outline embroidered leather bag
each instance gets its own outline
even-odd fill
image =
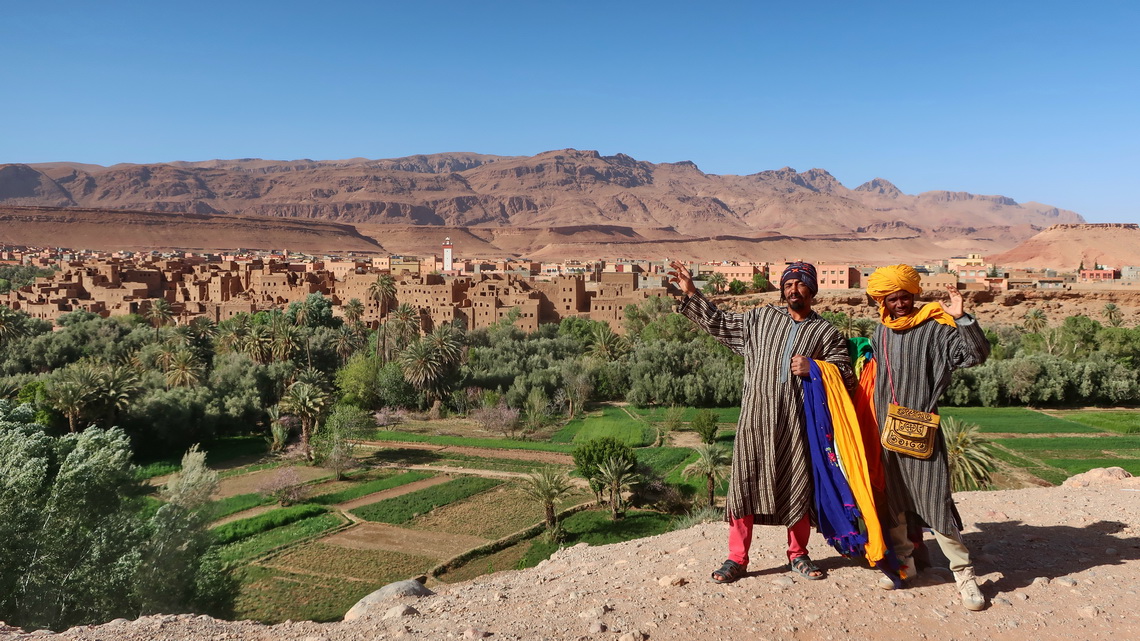
[[[915,410],[892,403],[889,406],[881,437],[881,445],[889,450],[921,459],[928,459],[933,453],[940,419],[939,415]]]
[[[921,459],[929,459],[933,453],[937,437],[940,418],[937,414],[911,409],[897,404],[892,373],[886,348],[886,339],[883,343],[883,353],[891,388],[892,403],[889,404],[887,416],[884,422],[881,437],[881,446],[891,451]]]

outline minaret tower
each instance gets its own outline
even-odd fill
[[[453,270],[453,246],[449,237],[445,237],[442,247],[443,247],[443,272],[449,272]]]

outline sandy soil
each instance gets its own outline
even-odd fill
[[[789,639],[819,641],[842,639],[973,639],[1067,641],[1140,638],[1140,501],[1140,479],[1092,479],[1086,487],[1077,476],[1064,487],[956,494],[966,525],[965,537],[974,554],[982,590],[992,604],[985,612],[965,612],[943,570],[928,571],[909,589],[886,592],[875,587],[877,572],[840,556],[813,535],[811,553],[829,575],[823,581],[807,581],[786,572],[782,559],[785,536],[782,528],[757,528],[749,576],[728,586],[706,580],[725,555],[726,525],[713,523],[626,543],[593,547],[581,545],[563,550],[536,568],[489,575],[464,583],[437,587],[437,595],[382,604],[375,614],[355,621],[325,624],[290,622],[272,626],[183,615],[152,616],[36,637],[73,640],[180,641],[203,639],[313,641],[476,638],[489,633],[491,639],[640,639],[685,640],[720,638]],[[403,603],[415,610],[384,619],[389,607]],[[17,630],[0,630],[1,639],[25,638]]]

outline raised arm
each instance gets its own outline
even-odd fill
[[[687,317],[735,353],[744,355],[744,314],[721,311],[701,294],[693,284],[691,274],[687,267],[678,261],[670,262],[669,281],[675,283],[684,295],[680,300],[678,312]]]

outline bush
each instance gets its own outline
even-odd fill
[[[719,428],[716,414],[710,410],[706,409],[701,409],[696,414],[694,418],[691,422],[691,427],[700,437],[703,443],[712,444],[716,442],[716,435]]]

